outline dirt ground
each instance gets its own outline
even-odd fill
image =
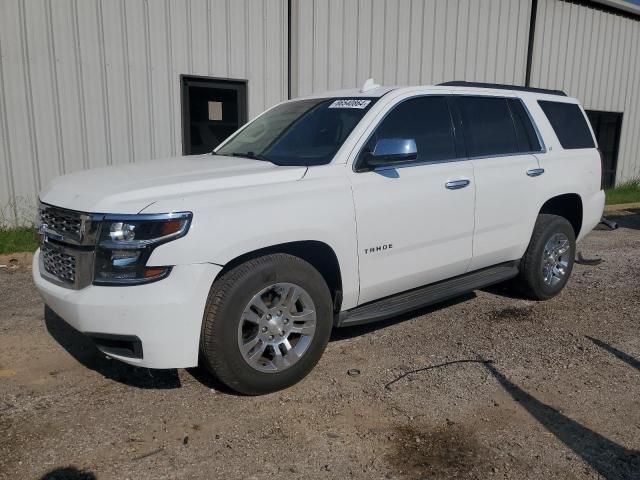
[[[577,265],[567,289],[552,301],[536,303],[510,296],[505,288],[494,288],[384,323],[336,331],[321,362],[306,380],[286,391],[262,397],[240,397],[225,391],[201,370],[155,371],[134,368],[104,358],[80,335],[45,308],[33,287],[28,266],[0,268],[0,479],[134,479],[195,478],[414,479],[431,478],[640,479],[640,213],[621,213],[618,231],[593,231],[579,247],[586,258],[602,258],[600,265]]]

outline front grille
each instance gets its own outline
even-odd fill
[[[44,270],[64,283],[75,284],[76,278],[76,258],[73,256],[62,252],[51,246],[50,244],[44,243],[41,248],[41,253]]]
[[[41,224],[46,225],[47,229],[60,235],[67,240],[72,240],[78,243],[81,239],[82,223],[82,215],[78,212],[42,205],[40,211],[40,220]]]
[[[40,266],[41,276],[49,281],[68,288],[81,289],[91,284],[93,277],[93,267],[96,236],[101,222],[92,215],[41,203],[39,207],[39,219],[38,230],[41,236],[41,245]]]

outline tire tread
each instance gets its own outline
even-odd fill
[[[228,302],[234,286],[251,275],[258,269],[268,264],[277,264],[291,269],[303,267],[310,276],[315,276],[314,280],[321,283],[326,290],[326,295],[330,301],[330,293],[325,281],[319,272],[305,260],[289,254],[281,253],[275,253],[251,259],[231,269],[215,280],[209,292],[207,299],[203,317],[200,342],[200,349],[203,361],[208,370],[220,381],[231,388],[241,393],[251,395],[266,393],[266,390],[248,388],[239,381],[229,367],[225,358],[223,345],[224,339],[215,334],[216,326],[225,320],[219,313],[223,305]]]

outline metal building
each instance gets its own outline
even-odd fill
[[[370,76],[384,84],[433,84],[451,79],[525,85],[564,90],[584,103],[604,154],[606,186],[640,176],[640,7],[621,0],[581,1],[553,0],[0,0],[0,224],[30,222],[39,190],[54,176],[80,169],[208,151],[244,122],[279,101],[315,92],[359,86]]]

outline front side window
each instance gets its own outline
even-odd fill
[[[253,121],[227,143],[214,152],[218,155],[238,156],[266,160],[278,165],[310,166],[328,164],[351,132],[377,99],[373,98],[348,99],[344,98],[324,98],[293,101],[284,103],[267,112]]]
[[[514,123],[506,99],[497,97],[466,97],[460,96],[457,100],[464,128],[467,153],[469,157],[474,157],[513,154],[519,151]]]
[[[569,149],[594,148],[595,144],[584,115],[577,104],[569,103],[539,100],[538,102],[548,119],[557,136],[562,148]]]
[[[416,162],[428,162],[448,160],[456,158],[455,142],[450,114],[447,103],[446,98],[441,96],[425,96],[406,100],[394,107],[392,111],[383,119],[365,146],[364,151],[372,151],[379,139],[415,139],[417,150],[417,157]]]

